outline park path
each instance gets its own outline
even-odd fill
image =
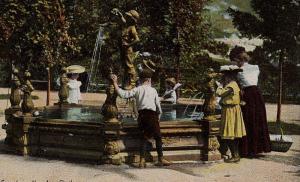
[[[236,164],[217,163],[207,164],[198,163],[192,164],[175,164],[169,167],[163,168],[159,168],[152,166],[146,169],[138,169],[125,165],[118,166],[104,165],[79,164],[56,160],[51,160],[33,157],[26,157],[7,154],[3,151],[3,140],[5,137],[5,131],[0,128],[0,182],[24,182],[46,182],[47,180],[50,182],[85,182],[89,181],[93,182],[118,181],[137,181],[154,182],[158,181],[179,182],[199,182],[203,181],[208,182],[214,181],[229,182],[238,182],[243,181],[248,182],[264,182],[283,181],[296,182],[300,181],[300,133],[293,133],[292,137],[294,142],[290,150],[286,153],[271,152],[263,157],[256,159],[242,159],[240,163]],[[288,122],[299,124],[300,120],[299,113],[300,105],[283,105],[283,119]],[[105,99],[105,94],[83,94],[84,104],[101,105]],[[36,106],[41,106],[45,105],[46,92],[42,91],[36,91],[32,94],[40,98],[34,101]],[[276,108],[274,104],[267,104],[267,109],[269,120],[276,117]],[[57,102],[57,92],[52,92],[51,104]],[[0,112],[6,108],[6,100],[0,100]],[[0,95],[7,94],[7,89],[0,88]],[[0,113],[0,126],[4,123],[4,116]]]

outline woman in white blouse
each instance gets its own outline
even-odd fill
[[[238,81],[241,88],[241,93],[242,99],[246,104],[242,106],[242,110],[247,136],[242,138],[240,147],[241,155],[245,157],[254,157],[258,154],[264,152],[269,152],[271,151],[269,134],[267,122],[266,111],[265,104],[260,90],[257,85],[258,81],[258,77],[260,72],[258,65],[254,65],[247,63],[250,59],[249,55],[246,52],[245,48],[237,46],[231,50],[230,55],[230,60],[238,65],[238,66],[244,70],[238,74]]]

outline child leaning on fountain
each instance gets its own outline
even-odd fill
[[[246,132],[242,114],[240,104],[240,89],[236,81],[238,72],[243,71],[233,64],[229,66],[221,66],[220,72],[223,73],[222,80],[222,84],[215,82],[218,86],[217,91],[216,89],[216,94],[221,97],[220,104],[222,106],[221,123],[220,131],[221,141],[221,146],[220,151],[222,156],[226,156],[227,149],[229,148],[232,156],[230,159],[225,159],[225,161],[230,163],[235,162],[239,162],[240,158],[239,155],[239,151],[238,140],[247,134]]]
[[[155,88],[151,87],[151,82],[152,72],[148,70],[144,70],[140,73],[141,85],[130,90],[124,90],[119,87],[117,81],[117,75],[111,75],[111,78],[113,81],[114,86],[118,94],[122,98],[129,98],[134,97],[136,100],[136,105],[139,113],[138,117],[138,121],[139,129],[142,131],[143,135],[141,139],[140,152],[140,162],[139,167],[146,167],[145,158],[145,151],[147,140],[153,137],[156,143],[156,148],[158,156],[158,161],[157,165],[161,166],[166,165],[170,165],[171,163],[163,158],[162,140],[159,123],[159,117],[162,112],[159,98],[157,92]]]

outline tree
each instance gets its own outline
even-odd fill
[[[77,48],[74,44],[74,39],[68,35],[69,24],[65,18],[64,6],[61,0],[55,0],[51,1],[43,0],[3,0],[3,4],[0,8],[0,13],[1,17],[0,24],[0,42],[1,58],[13,60],[15,64],[18,64],[26,69],[31,63],[31,66],[36,64],[48,66],[58,63],[64,63],[66,57],[70,52],[77,51]]]
[[[295,0],[252,0],[251,5],[253,9],[256,14],[252,14],[243,12],[237,10],[229,9],[229,13],[233,16],[233,23],[244,36],[249,37],[259,37],[264,40],[263,47],[262,47],[265,52],[269,57],[271,59],[278,61],[279,68],[278,89],[278,95],[277,102],[278,106],[277,113],[277,122],[281,121],[282,86],[282,77],[283,73],[282,69],[286,61],[297,62],[295,58],[299,57],[300,31],[300,20],[299,15],[300,9],[300,5],[299,1]]]

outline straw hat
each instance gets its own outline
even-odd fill
[[[167,81],[165,82],[171,85],[173,88],[176,84],[176,82],[175,78],[171,77],[172,78],[168,78],[164,81]]]
[[[236,65],[225,65],[220,67],[220,72],[223,73],[233,73],[242,72],[243,70],[239,67]]]
[[[131,10],[125,13],[125,14],[129,16],[136,22],[137,22],[140,17],[138,12],[134,10]]]
[[[156,64],[150,60],[143,60],[143,63],[145,66],[146,67],[153,72],[155,72]]]
[[[69,66],[66,68],[68,73],[81,73],[85,72],[85,68],[83,66],[77,65],[72,65],[70,66]]]

